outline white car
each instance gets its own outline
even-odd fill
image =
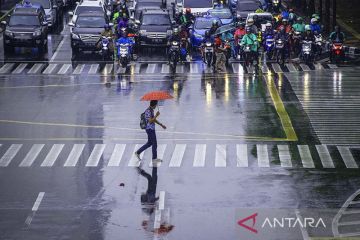
[[[111,12],[105,9],[104,5],[103,5],[102,1],[98,0],[97,1],[91,0],[86,0],[77,4],[77,5],[74,11],[73,12],[69,12],[69,16],[72,16],[72,20],[70,22],[74,23],[75,21],[76,23],[77,16],[81,13],[87,12],[85,13],[94,12],[100,12],[104,13],[104,17],[105,17],[105,13],[110,19],[111,13]]]
[[[198,14],[203,15],[207,13],[210,10],[214,8],[214,1],[212,0],[176,0],[176,5],[179,10],[185,12],[186,8],[190,8],[192,13],[196,15]]]
[[[246,20],[246,25],[248,24],[248,20],[251,18],[252,20],[254,16],[257,15],[258,17],[258,21],[260,22],[261,26],[261,31],[264,31],[266,27],[265,25],[267,22],[271,22],[273,18],[272,14],[267,12],[263,12],[265,13],[249,13]]]

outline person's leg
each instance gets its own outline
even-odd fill
[[[152,146],[152,159],[157,159],[157,141],[156,134],[155,130],[151,130],[150,135],[150,139]]]
[[[152,145],[151,136],[151,131],[152,130],[148,129],[146,131],[148,138],[148,140],[146,144],[145,144],[136,151],[136,153],[140,155],[140,154]]]

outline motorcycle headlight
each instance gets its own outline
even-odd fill
[[[167,30],[167,35],[170,35],[174,32],[172,30]]]
[[[80,36],[78,34],[72,33],[71,36],[72,39],[80,39]]]
[[[41,35],[41,31],[40,30],[36,30],[33,34],[33,36],[40,36]]]
[[[146,30],[140,30],[139,33],[143,35],[146,35]]]
[[[8,36],[12,37],[15,35],[9,30],[5,30],[5,35]]]

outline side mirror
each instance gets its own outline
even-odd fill
[[[68,26],[73,27],[75,26],[73,22],[70,22],[69,21]]]
[[[113,27],[115,25],[112,23],[107,24],[111,27]]]
[[[68,13],[69,16],[73,16],[74,14],[74,12],[70,11]]]
[[[134,21],[135,20],[133,15],[131,15],[130,18],[131,21]]]
[[[136,19],[138,20],[135,20],[135,23],[139,25],[140,24],[140,20]]]
[[[172,25],[175,25],[176,23],[175,19],[174,21],[173,19],[171,22]]]
[[[7,25],[7,22],[5,21],[1,21],[1,25]]]

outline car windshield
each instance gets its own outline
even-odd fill
[[[76,27],[87,28],[102,28],[106,23],[104,18],[102,17],[83,16],[79,16],[76,22]]]
[[[228,11],[226,10],[220,10],[222,11],[216,10],[210,10],[209,13],[211,16],[216,17],[223,19],[228,19],[232,18],[232,15],[229,9]]]
[[[238,10],[241,11],[254,11],[258,9],[259,7],[259,5],[255,3],[251,2],[247,3],[242,3],[240,0],[239,3],[237,7]]]
[[[160,9],[161,5],[161,1],[160,3],[154,2],[139,2],[138,4],[137,2],[136,9],[138,9],[148,7],[159,7]]]
[[[212,0],[184,0],[184,8],[212,8],[213,6]]]
[[[195,27],[197,29],[210,29],[212,25],[212,19],[204,20],[206,19],[196,19],[195,24],[194,28]]]
[[[142,25],[170,25],[170,23],[169,16],[165,14],[144,14],[143,17],[142,21]]]
[[[80,6],[78,7],[77,8],[75,14],[76,15],[78,15],[85,12],[103,12],[103,9],[99,6],[100,7],[94,6],[93,7],[87,6]]]
[[[35,3],[40,5],[45,9],[50,9],[50,0],[31,0],[31,3],[35,4]]]
[[[14,15],[10,18],[9,25],[10,26],[16,26],[20,25],[29,26],[39,26],[40,24],[40,22],[38,16],[34,15]]]

